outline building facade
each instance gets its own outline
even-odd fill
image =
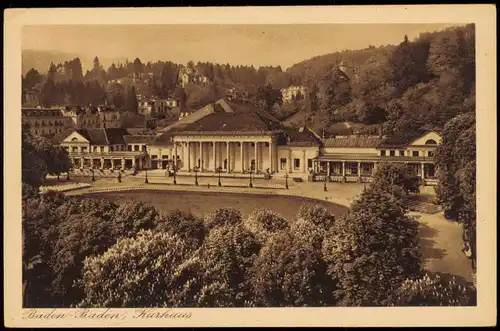
[[[47,108],[22,108],[22,124],[28,124],[32,134],[39,135],[50,135],[59,133],[64,131],[65,129],[73,127],[73,123],[71,118],[65,115],[61,109]]]
[[[189,116],[169,127],[157,136],[134,135],[124,129],[77,130],[64,134],[60,142],[66,148],[78,166],[112,166],[124,168],[173,169],[186,175],[222,173],[235,177],[260,176],[290,177],[335,182],[370,182],[378,166],[386,162],[407,164],[410,170],[421,178],[424,185],[433,185],[437,183],[435,171],[434,156],[441,139],[438,131],[426,131],[418,138],[404,143],[378,136],[352,135],[324,139],[307,127],[291,128],[285,127],[276,118],[256,108],[251,104],[240,101],[222,99],[200,109]]]
[[[62,109],[63,115],[72,119],[72,128],[92,128],[96,129],[103,128],[121,128],[121,115],[120,111],[105,105],[102,106],[92,107],[85,109],[78,107],[66,107]]]
[[[292,102],[295,98],[299,97],[305,98],[305,96],[306,90],[304,86],[292,86],[285,88],[281,89],[282,97],[282,99],[284,103],[288,103]]]
[[[140,135],[133,135],[125,129],[117,128],[108,128],[104,129],[74,129],[66,130],[52,138],[54,142],[64,147],[68,152],[69,156],[73,163],[74,168],[79,169],[121,169],[125,170],[134,168],[138,169],[142,169],[147,162],[148,158],[147,151],[147,144],[152,138],[152,136]]]

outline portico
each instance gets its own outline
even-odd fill
[[[230,173],[259,173],[274,172],[276,167],[275,157],[277,148],[276,145],[276,139],[273,134],[251,135],[247,134],[237,135],[227,135],[216,134],[212,135],[177,135],[173,137],[173,141],[175,153],[174,158],[179,159],[178,166],[180,172],[191,172],[195,169],[200,172],[216,172],[219,167],[223,172]],[[177,158],[180,154],[181,158]]]

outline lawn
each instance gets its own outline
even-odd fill
[[[323,206],[336,215],[341,215],[347,212],[348,208],[343,206],[328,202],[308,198],[284,196],[268,196],[249,194],[215,193],[193,192],[185,192],[160,190],[156,191],[152,190],[133,190],[135,191],[97,193],[93,193],[87,196],[97,198],[106,198],[110,200],[118,202],[127,199],[146,202],[151,204],[160,210],[166,212],[178,209],[190,212],[199,217],[223,207],[230,207],[238,209],[244,217],[257,208],[265,208],[281,214],[288,220],[293,220],[300,206],[304,204],[314,204]]]

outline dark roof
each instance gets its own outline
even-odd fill
[[[380,147],[402,147],[406,146],[415,140],[421,137],[430,132],[435,132],[441,135],[442,129],[438,128],[434,128],[430,130],[424,129],[413,133],[397,134],[391,136],[386,138],[385,140],[381,142]]]
[[[188,124],[182,131],[211,132],[217,132],[221,131],[228,132],[263,131],[261,132],[271,131],[277,127],[279,123],[274,122],[255,112],[249,113],[236,113],[214,112],[193,123]]]
[[[161,134],[152,140],[151,143],[153,145],[167,145],[172,144],[172,138],[176,131],[178,130],[172,129],[165,131]]]
[[[277,143],[280,145],[312,147],[321,146],[321,141],[313,131],[308,128],[302,127],[298,129],[283,128],[283,134],[279,135]]]
[[[128,131],[126,129],[118,128],[108,128],[104,129],[68,129],[56,135],[52,138],[52,142],[59,143],[71,134],[71,133],[76,132],[82,136],[86,139],[89,140],[92,145],[104,145],[121,144],[125,144],[124,136],[128,135]]]
[[[120,128],[108,128],[106,129],[102,129],[107,137],[107,141],[111,144],[125,144],[124,135],[128,135],[128,131],[126,129]]]
[[[156,136],[152,135],[126,135],[125,134],[124,139],[127,144],[132,143],[148,143],[152,141]]]
[[[321,139],[324,147],[329,148],[375,148],[379,146],[383,139],[377,136],[352,135],[350,136]]]
[[[57,133],[53,136],[51,140],[54,144],[58,144],[60,143],[73,132],[75,131],[74,129],[70,128],[64,130],[61,132]]]

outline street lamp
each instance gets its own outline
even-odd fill
[[[250,169],[249,173],[250,175],[249,180],[250,178],[249,187],[252,188],[253,188],[252,177],[253,169]]]
[[[197,174],[199,170],[199,167],[197,166],[196,165],[193,169],[193,170],[195,173],[195,185],[198,186],[198,181]]]
[[[145,171],[146,171],[145,174],[145,179],[144,183],[147,184],[149,183],[148,178],[148,174],[147,170],[148,170],[146,166]]]
[[[222,170],[223,170],[221,166],[219,166],[216,169],[217,174],[218,172],[218,186],[221,187],[221,176]]]
[[[91,168],[92,177],[92,181],[94,181],[95,183],[95,179],[94,170],[95,169]]]
[[[121,181],[121,172],[119,172],[117,178],[119,183],[121,183],[122,179]]]
[[[324,192],[325,192],[329,191],[327,189],[327,184],[326,186],[328,176],[325,176],[324,183]]]
[[[288,173],[285,173],[284,178],[285,176],[285,187],[288,191],[289,187],[288,184],[288,180],[289,176]]]

